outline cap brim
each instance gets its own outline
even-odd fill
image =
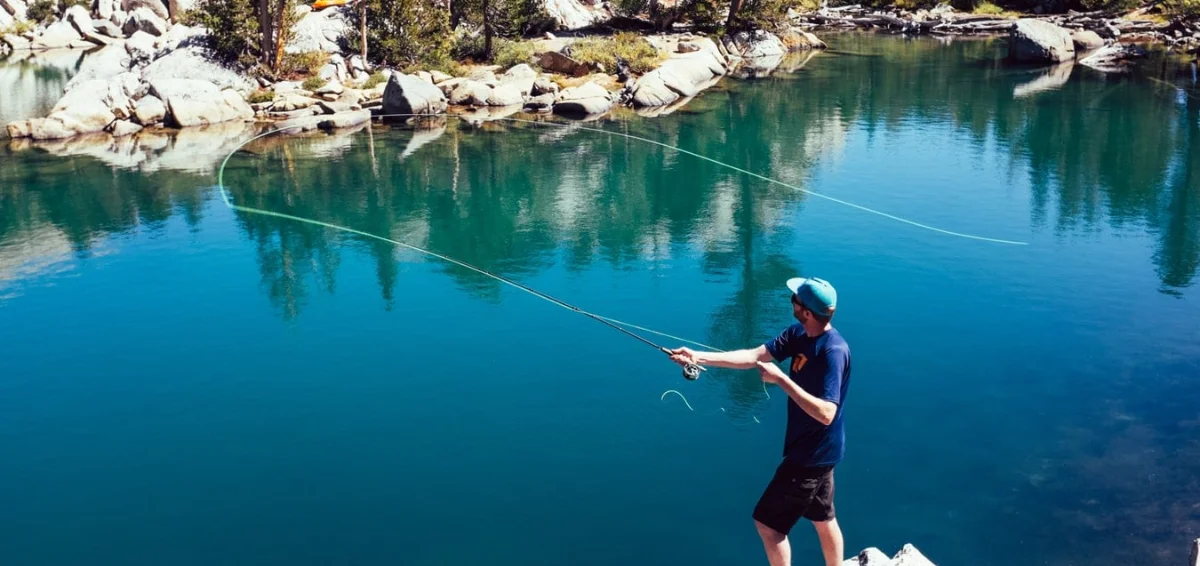
[[[799,277],[793,278],[787,280],[786,284],[792,293],[792,294],[796,294],[801,285],[803,285],[807,278]]]

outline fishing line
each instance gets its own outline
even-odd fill
[[[240,205],[233,202],[224,182],[224,173],[230,159],[250,143],[283,132],[295,130],[299,127],[280,127],[252,137],[240,143],[225,156],[218,171],[218,186],[223,203],[232,211],[261,215],[299,222],[357,235],[389,243],[469,270],[493,279],[565,309],[591,318],[661,351],[670,354],[669,350],[629,330],[634,329],[649,334],[714,351],[724,351],[706,344],[587,311],[505,277],[442,254],[390,238],[344,226],[274,211]],[[503,121],[541,126],[556,126],[610,135],[651,144],[692,156],[755,178],[870,213],[945,235],[1003,244],[1022,245],[1027,243],[954,232],[920,223],[782,182],[688,150],[639,136],[573,124],[563,124],[513,118],[497,118]],[[420,115],[412,114],[391,114],[375,115],[371,118],[398,118],[461,117],[446,113]],[[684,377],[694,380],[704,368],[691,364],[684,366]],[[678,395],[690,411],[695,410],[683,394],[675,390],[669,390],[661,396],[662,401],[670,392]],[[764,382],[762,391],[770,399]]]

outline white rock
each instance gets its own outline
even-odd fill
[[[575,30],[600,24],[612,19],[614,15],[606,2],[602,3],[598,2],[594,4],[583,2],[579,0],[541,0],[542,5],[548,15],[558,23],[560,28],[568,30]]]
[[[122,137],[134,134],[142,130],[143,127],[130,121],[122,120],[118,120],[108,128],[114,137]]]
[[[316,104],[318,101],[295,92],[290,92],[278,98],[273,101],[272,110],[278,112],[288,112],[307,108]]]
[[[136,102],[134,110],[134,117],[137,122],[145,127],[162,121],[165,117],[166,113],[166,108],[162,101],[155,96],[148,96],[142,98]]]
[[[658,68],[638,79],[632,90],[634,105],[640,107],[655,107],[668,105],[683,97],[695,96],[703,87],[711,86],[713,78],[721,76],[726,72],[720,52],[711,40],[705,38],[692,43],[695,49],[667,60]]]
[[[285,48],[286,53],[297,53],[315,51],[323,51],[329,53],[337,53],[341,51],[339,41],[343,39],[349,30],[349,25],[345,16],[345,11],[341,8],[335,7],[317,11],[311,11],[305,14],[293,28],[293,36]]]
[[[257,86],[255,82],[233,70],[209,59],[201,46],[189,46],[176,50],[155,60],[142,71],[143,81],[152,83],[157,80],[168,79],[185,79],[202,80],[216,85],[219,89],[232,88],[242,92],[249,92]]]
[[[174,51],[182,45],[191,45],[195,42],[202,42],[207,34],[207,30],[202,27],[196,26],[188,26],[180,24],[170,26],[166,33],[157,39],[155,46],[160,52],[165,51]]]
[[[164,18],[160,17],[154,12],[148,8],[144,7],[139,7],[130,13],[128,17],[123,24],[122,29],[127,36],[129,36],[140,30],[155,36],[160,36],[167,32],[168,25]]]
[[[86,38],[90,35],[94,35],[96,31],[92,23],[91,17],[87,9],[79,5],[74,5],[67,9],[64,15],[64,19],[70,23],[82,37]]]
[[[160,0],[121,0],[121,10],[132,14],[142,7],[151,12],[161,20],[165,20],[169,19],[169,12],[166,5]]]
[[[71,137],[82,134],[102,131],[116,118],[104,100],[109,90],[109,81],[93,80],[82,84],[67,93],[58,101],[46,118],[37,118],[19,123],[10,124],[7,129],[11,137],[32,137],[36,139],[58,139]]]
[[[446,98],[437,87],[411,76],[400,73],[394,73],[389,80],[383,95],[383,113],[388,114],[435,114],[444,112],[446,108]]]
[[[577,87],[569,88],[559,93],[558,101],[553,108],[553,112],[560,115],[578,117],[588,117],[601,115],[609,111],[613,107],[613,102],[608,91],[595,83],[590,82]]]
[[[323,66],[319,71],[318,76],[321,80],[326,81],[336,80],[338,73],[338,67],[332,63],[330,63]]]
[[[129,58],[133,65],[138,66],[146,64],[153,60],[157,52],[155,45],[156,39],[154,36],[144,31],[137,30],[130,36],[125,43],[125,50]]]
[[[726,49],[744,58],[750,59],[762,57],[770,57],[781,56],[787,53],[787,49],[780,38],[769,32],[759,30],[752,33],[748,32],[739,32],[731,36],[725,36],[723,39]]]
[[[843,566],[894,566],[892,560],[885,554],[877,548],[872,547],[864,550],[855,557],[844,561]]]
[[[905,544],[893,559],[893,566],[936,566],[911,544]]]
[[[4,29],[12,26],[15,22],[14,18],[6,11],[0,8],[0,29]],[[4,46],[0,45],[0,54],[5,53],[2,47]]]
[[[93,7],[99,19],[108,20],[110,19],[116,10],[118,5],[116,0],[96,0]],[[0,0],[1,3],[5,0]]]
[[[441,82],[436,85],[443,93],[447,98],[451,97],[454,90],[460,85],[466,82],[469,79],[461,78],[454,78],[449,80]]]
[[[1079,30],[1070,34],[1076,51],[1085,51],[1099,48],[1104,46],[1105,42],[1096,32],[1088,30]]]
[[[509,83],[504,83],[492,90],[486,101],[488,106],[497,106],[495,107],[518,105],[522,104],[525,96],[528,92],[522,93],[519,87],[515,84]]]
[[[194,11],[200,4],[202,0],[168,0],[167,6],[171,21],[178,21],[179,16],[186,12]]]
[[[151,93],[163,101],[167,109],[167,122],[172,125],[182,127],[212,124],[234,120],[247,120],[254,117],[253,111],[238,92],[231,90],[220,90],[210,82],[202,80],[186,79],[157,79],[151,82]]]
[[[59,20],[46,27],[32,41],[30,46],[34,49],[75,48],[91,46],[90,42],[85,41],[76,29],[68,22],[64,20]]]
[[[93,27],[97,32],[112,38],[119,38],[124,37],[121,28],[107,19],[97,19],[92,21]]]
[[[488,105],[488,101],[491,95],[492,88],[482,83],[471,80],[464,80],[456,86],[449,97],[449,103],[455,105],[466,105],[483,106]]]
[[[344,87],[338,80],[333,80],[315,91],[313,93],[320,95],[324,95],[328,94],[339,95],[344,91]]]
[[[360,111],[342,112],[326,116],[318,122],[318,127],[322,129],[340,129],[353,127],[369,122],[371,118],[371,112],[368,110],[358,110]]]
[[[106,81],[129,70],[129,58],[121,45],[111,45],[100,49],[84,57],[79,69],[71,79],[64,87],[64,91],[69,91],[83,83],[95,80],[101,80]]]
[[[27,16],[27,4],[22,0],[0,0],[0,9],[11,15],[13,20],[23,21],[28,19]]]
[[[354,55],[349,58],[349,69],[357,71],[366,72],[367,68],[363,61],[362,57],[359,55]]]
[[[439,71],[431,71],[430,74],[433,81],[435,85],[439,85],[442,83],[453,79],[454,77],[446,73]]]
[[[560,91],[559,86],[549,78],[541,77],[534,82],[531,92],[531,96],[538,96],[549,93],[556,94]]]
[[[1010,31],[1009,48],[1009,57],[1015,61],[1024,62],[1060,62],[1074,58],[1075,49],[1070,33],[1065,29],[1043,20],[1029,19],[1019,19]]]

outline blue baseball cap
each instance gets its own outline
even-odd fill
[[[819,315],[826,316],[831,316],[836,308],[837,294],[833,286],[825,280],[817,278],[801,278],[792,278],[787,281],[787,286],[806,308]]]

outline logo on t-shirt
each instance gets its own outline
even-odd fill
[[[807,357],[803,354],[797,354],[793,359],[791,367],[791,373],[795,374],[801,372],[799,371],[803,368],[807,361]]]

